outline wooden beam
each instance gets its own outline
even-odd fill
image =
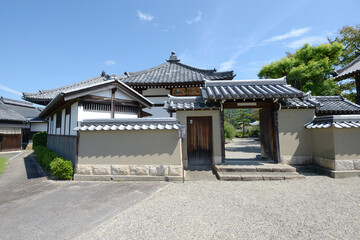
[[[230,108],[259,108],[270,107],[273,105],[273,101],[256,102],[252,102],[236,101],[227,101],[223,104],[225,109]]]
[[[115,113],[115,106],[114,101],[116,89],[112,89],[111,102],[111,117],[113,120]]]
[[[222,108],[220,111],[220,124],[221,140],[221,159],[222,163],[225,163],[225,143],[224,126],[224,111]]]

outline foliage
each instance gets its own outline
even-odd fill
[[[339,94],[340,92],[338,85],[332,79],[328,79],[334,71],[334,66],[338,64],[339,58],[342,53],[343,45],[339,43],[335,42],[331,44],[322,44],[318,46],[310,46],[309,44],[305,44],[302,48],[298,49],[294,54],[290,54],[278,61],[273,62],[263,67],[257,75],[261,78],[279,78],[285,76],[287,77],[287,82],[294,87],[303,91],[311,91],[315,95],[330,95]]]
[[[50,163],[50,168],[53,175],[60,179],[72,179],[73,175],[73,166],[71,162],[67,160],[57,157]]]
[[[260,126],[252,126],[252,127],[249,134],[251,137],[260,137]]]
[[[236,130],[230,123],[226,122],[224,124],[224,131],[225,139],[233,140],[231,139],[235,138],[236,134]]]
[[[7,165],[6,162],[7,164],[8,159],[3,157],[0,157],[0,174],[2,174],[2,173],[5,169]]]
[[[358,24],[354,26],[347,26],[347,25],[343,27],[337,32],[335,37],[332,40],[331,37],[328,37],[328,41],[331,43],[337,42],[342,44],[344,47],[344,49],[341,55],[340,64],[342,66],[344,66],[348,64],[353,60],[355,59],[357,55],[360,51],[360,24]]]
[[[47,132],[43,131],[41,132],[39,132],[33,135],[32,139],[33,141],[33,147],[40,146],[46,146],[47,140]]]
[[[73,174],[73,166],[71,162],[62,158],[62,157],[44,146],[40,145],[41,146],[36,146],[33,148],[35,153],[37,157],[37,160],[40,165],[44,167],[51,172],[51,174],[55,176],[60,179],[71,179]],[[53,164],[55,160],[59,163],[54,164]],[[69,170],[69,166],[71,166],[71,171]],[[63,161],[59,162],[59,159]],[[65,161],[66,163],[62,162]]]

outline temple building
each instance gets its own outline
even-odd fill
[[[287,84],[286,78],[270,79],[234,80],[234,71],[220,72],[201,69],[182,64],[173,51],[170,57],[164,64],[139,72],[125,72],[123,76],[109,75],[104,72],[99,76],[82,82],[50,90],[41,90],[36,93],[24,93],[23,98],[34,103],[47,105],[39,116],[48,120],[48,147],[73,162],[76,168],[75,180],[180,180],[185,178],[184,169],[205,166],[211,166],[220,180],[275,180],[304,178],[293,166],[302,165],[310,165],[315,166],[325,173],[333,177],[360,176],[360,150],[357,144],[360,140],[360,106],[350,102],[341,96],[320,97],[305,93]],[[254,159],[236,164],[227,162],[225,154],[224,119],[224,109],[248,109],[255,108],[260,110],[260,135],[261,161]]]

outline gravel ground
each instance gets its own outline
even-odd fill
[[[94,230],[82,236],[81,239],[360,239],[360,178],[334,179],[323,176],[310,175],[304,180],[249,182],[239,182],[203,181],[170,184],[162,190],[142,202],[123,212]]]

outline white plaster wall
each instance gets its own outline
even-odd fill
[[[114,117],[115,119],[122,118],[137,118],[138,116],[137,114],[133,113],[115,113]]]
[[[66,125],[65,120],[65,110],[64,108],[61,112],[62,115],[61,120],[62,118],[61,125],[61,131],[60,131],[61,133],[59,134],[64,135],[65,135],[65,123]]]
[[[65,115],[65,121],[66,119],[65,124],[65,135],[69,135],[70,134],[69,130],[70,122],[70,115]]]
[[[32,132],[47,131],[47,124],[46,122],[44,123],[31,123],[31,126],[30,131]]]
[[[92,95],[103,97],[110,98],[112,94],[112,90],[110,89],[108,90],[100,91]],[[131,98],[127,95],[121,92],[117,91],[115,93],[115,98],[119,99],[132,100],[134,99],[132,98]]]
[[[170,116],[170,112],[169,114],[163,107],[152,107],[151,109],[147,108],[144,109],[144,111],[149,113],[153,115],[151,116],[149,117],[151,118],[155,118],[168,117]],[[174,115],[173,116],[174,118]]]
[[[142,95],[146,96],[155,95],[166,95],[170,94],[170,90],[169,90],[162,88],[157,88],[153,89],[148,89],[143,91],[142,94]]]
[[[21,128],[11,127],[0,127],[0,133],[3,134],[21,134]]]
[[[152,103],[157,104],[164,104],[164,102],[168,100],[168,97],[147,97],[147,99],[149,99]]]
[[[56,114],[54,114],[53,117],[53,121],[52,125],[53,125],[52,129],[52,133],[50,134],[56,134]]]
[[[72,135],[76,136],[77,134],[77,132],[73,130],[76,126],[77,128],[78,118],[78,102],[77,102],[71,105],[71,128],[70,126],[71,132],[70,130],[70,135]]]

